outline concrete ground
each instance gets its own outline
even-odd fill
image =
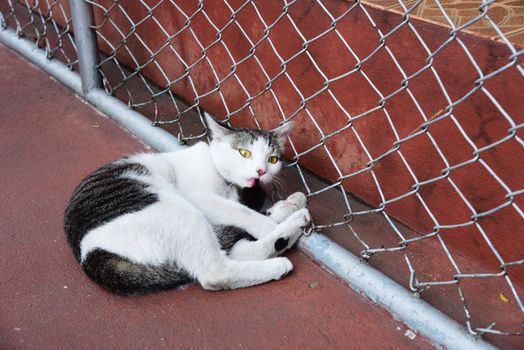
[[[256,287],[233,291],[207,292],[194,283],[183,289],[145,296],[126,298],[108,294],[87,278],[77,264],[67,244],[62,226],[64,208],[73,190],[83,177],[104,163],[130,153],[147,150],[145,145],[21,57],[0,45],[0,234],[0,349],[86,349],[101,348],[136,349],[174,349],[189,348],[206,349],[237,348],[260,349],[286,348],[295,349],[422,349],[433,348],[426,340],[410,332],[406,326],[329,274],[297,249],[288,255],[295,265],[295,271],[283,280]]]

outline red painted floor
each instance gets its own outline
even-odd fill
[[[0,233],[0,349],[83,349],[104,348],[137,349],[227,348],[268,349],[280,348],[301,349],[419,349],[432,348],[420,335],[412,339],[406,335],[407,327],[330,275],[299,251],[289,253],[296,270],[284,280],[252,288],[223,292],[207,292],[195,284],[181,290],[140,297],[126,298],[110,295],[88,280],[76,263],[66,242],[62,227],[63,212],[67,201],[75,186],[88,173],[104,163],[126,154],[147,149],[141,142],[87,105],[68,90],[13,52],[0,45]]]

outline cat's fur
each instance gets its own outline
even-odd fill
[[[240,203],[239,189],[256,186],[258,182],[269,183],[281,168],[281,162],[272,165],[268,160],[270,156],[281,156],[287,136],[294,124],[288,123],[273,132],[232,128],[218,123],[206,114],[206,121],[212,137],[210,144],[203,142],[170,153],[140,154],[119,160],[104,166],[87,177],[76,189],[65,212],[65,231],[74,253],[87,275],[111,292],[126,295],[131,295],[172,288],[196,279],[205,289],[213,290],[246,287],[282,278],[293,269],[288,258],[276,257],[294,244],[310,220],[303,193],[296,193],[277,203],[264,215]],[[239,149],[251,151],[250,157],[245,158],[239,153]]]

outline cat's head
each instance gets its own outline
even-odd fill
[[[210,150],[216,168],[225,180],[242,188],[253,187],[259,183],[266,184],[271,182],[282,166],[281,158],[288,135],[294,126],[294,122],[289,122],[274,130],[270,131],[230,127],[219,123],[205,113],[206,123],[211,137]]]

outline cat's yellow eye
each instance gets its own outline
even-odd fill
[[[239,149],[239,152],[241,156],[245,158],[249,158],[251,156],[251,152],[248,150],[243,149]]]
[[[268,162],[272,164],[276,164],[279,160],[279,157],[275,156],[271,156],[268,158]]]

